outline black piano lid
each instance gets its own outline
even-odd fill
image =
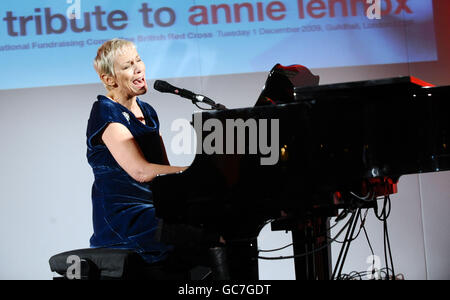
[[[319,97],[325,99],[337,99],[348,96],[370,95],[391,94],[400,94],[404,95],[415,91],[418,92],[424,88],[435,87],[433,85],[411,76],[406,76],[402,77],[397,77],[382,79],[360,81],[339,83],[325,85],[304,87],[294,87],[294,97],[296,101],[305,101],[312,100]]]

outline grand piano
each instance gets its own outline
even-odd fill
[[[275,164],[262,164],[262,159],[268,154],[255,153],[250,150],[253,142],[248,135],[239,153],[235,142],[234,152],[198,153],[190,167],[184,173],[159,176],[152,183],[156,214],[169,222],[191,224],[220,232],[227,241],[228,257],[232,279],[258,279],[258,259],[257,236],[264,225],[272,220],[272,230],[291,230],[293,235],[296,279],[330,279],[332,269],[329,243],[327,235],[329,217],[337,216],[339,209],[354,206],[377,207],[376,196],[395,193],[400,175],[450,170],[450,86],[436,87],[412,77],[403,77],[325,85],[318,85],[318,78],[300,66],[284,67],[278,64],[271,71],[262,93],[254,107],[202,112],[193,115],[193,124],[198,136],[211,138],[211,133],[217,134],[217,128],[206,129],[202,126],[211,119],[222,122],[222,137],[227,136],[226,120],[255,120],[258,127],[258,138],[267,138],[267,145],[277,143],[278,159]],[[271,130],[274,125],[267,121],[267,127],[261,127],[261,120],[279,120],[277,131]],[[371,193],[373,201],[361,201],[353,195],[366,195]]]

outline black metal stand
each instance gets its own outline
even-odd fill
[[[330,280],[332,267],[331,258],[331,247],[328,242],[327,231],[329,227],[329,219],[326,217],[317,217],[302,223],[298,223],[297,228],[291,231],[294,245],[294,255],[299,255],[294,259],[295,264],[296,280]]]

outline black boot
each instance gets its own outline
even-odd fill
[[[216,280],[231,280],[230,276],[227,260],[226,250],[225,247],[221,247],[217,246],[218,247],[209,248],[209,253],[210,265],[212,272],[213,278],[211,279]]]

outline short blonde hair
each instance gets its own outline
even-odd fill
[[[96,58],[94,60],[94,67],[101,79],[102,74],[104,74],[115,77],[114,62],[116,55],[122,53],[123,49],[130,47],[137,48],[133,42],[123,39],[115,38],[114,39],[107,41],[101,45],[98,49]],[[105,84],[104,84],[107,89],[111,88]]]

